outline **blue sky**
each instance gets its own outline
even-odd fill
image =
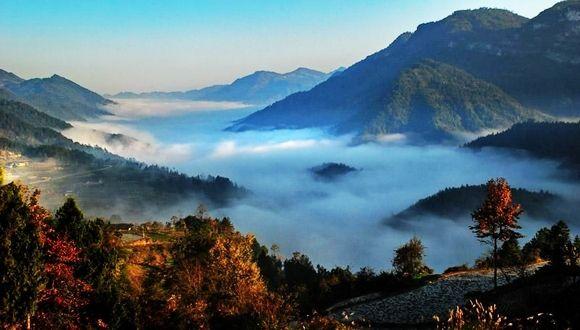
[[[237,77],[259,70],[286,72],[301,66],[328,71],[340,66],[348,66],[372,53],[385,47],[400,33],[414,30],[418,24],[443,18],[458,9],[489,7],[505,8],[527,17],[532,17],[557,2],[544,0],[479,1],[473,0],[366,0],[295,0],[289,1],[267,0],[252,1],[236,0],[159,0],[155,1],[125,0],[72,1],[50,0],[0,0],[0,68],[13,72],[25,78],[50,76],[55,72],[99,92],[163,90],[178,90],[201,87],[218,83],[228,83]]]

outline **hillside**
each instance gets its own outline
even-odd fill
[[[215,85],[200,89],[181,92],[160,92],[138,93],[125,92],[117,94],[111,97],[118,98],[172,98],[192,100],[221,101],[239,102],[248,104],[263,105],[270,104],[296,92],[308,90],[326,79],[337,72],[326,73],[306,68],[299,68],[293,71],[284,74],[268,71],[258,71],[247,76],[242,77],[227,85]]]
[[[557,122],[527,122],[514,125],[510,128],[502,132],[482,137],[466,144],[465,146],[472,149],[480,149],[486,147],[490,147],[503,148],[515,150],[523,150],[536,157],[554,159],[563,162],[566,167],[580,171],[580,122],[573,123]]]
[[[0,94],[0,111],[4,113],[9,113],[17,117],[22,121],[37,127],[45,127],[60,130],[72,127],[70,124],[41,112],[26,104],[20,102],[7,100]]]
[[[248,190],[238,186],[229,179],[221,176],[189,176],[167,168],[130,161],[113,155],[109,158],[96,157],[90,150],[63,147],[56,145],[45,145],[31,146],[0,137],[0,150],[7,150],[18,154],[9,162],[27,164],[22,167],[13,167],[7,170],[12,176],[45,192],[44,203],[49,207],[54,207],[61,203],[64,196],[74,196],[89,214],[110,216],[114,214],[130,219],[168,216],[168,213],[174,212],[179,205],[188,205],[192,208],[201,203],[214,207],[220,207],[246,195]]]
[[[102,107],[112,103],[98,94],[87,89],[63,77],[54,75],[49,78],[36,78],[28,80],[14,79],[4,80],[2,87],[17,97],[18,100],[33,106],[39,110],[59,119],[66,120],[83,120],[107,114],[109,113]]]
[[[349,306],[332,308],[330,315],[338,320],[343,313],[350,314],[354,320],[369,322],[373,327],[384,328],[414,328],[413,326],[420,328],[432,328],[433,315],[446,315],[449,309],[465,304],[469,301],[468,294],[476,292],[484,292],[493,288],[492,275],[489,271],[474,271],[467,273],[442,276],[421,287],[402,293],[385,297],[380,296],[374,299],[358,301]],[[503,286],[506,282],[502,277],[501,282]]]
[[[119,160],[123,159],[122,157],[112,154],[102,149],[77,143],[67,138],[61,134],[61,130],[67,129],[72,127],[69,123],[53,117],[37,110],[33,107],[18,101],[14,101],[4,98],[0,93],[0,138],[3,138],[12,143],[19,144],[30,147],[48,146],[55,147],[61,147],[67,150],[74,150],[83,152],[100,159],[112,159]]]
[[[415,32],[403,34],[386,48],[353,65],[340,74],[329,79],[307,92],[296,93],[241,120],[233,126],[233,130],[316,127],[329,127],[337,132],[372,133],[405,133],[416,130],[449,133],[458,128],[472,133],[493,126],[506,127],[523,119],[537,116],[533,109],[552,115],[579,115],[580,103],[580,21],[575,19],[575,13],[580,10],[580,1],[566,1],[547,10],[530,20],[505,10],[482,8],[484,9],[458,11],[443,20],[420,25]],[[415,113],[426,114],[409,127],[404,124]],[[432,60],[442,64],[426,64],[425,60]],[[461,81],[469,82],[463,87]]]
[[[224,205],[233,199],[242,197],[248,192],[243,188],[239,187],[227,178],[218,176],[189,176],[166,168],[130,161],[99,148],[78,144],[60,134],[60,130],[71,127],[69,124],[39,111],[26,104],[0,98],[0,150],[13,152],[14,156],[9,159],[2,159],[2,166],[8,166],[10,175],[45,191],[48,205],[53,206],[61,202],[63,195],[74,194],[90,213],[95,211],[121,214],[127,216],[148,216],[170,209],[179,203],[190,201],[203,202],[217,207]],[[123,135],[111,135],[110,139],[124,139]],[[21,167],[9,164],[26,164]]]
[[[74,143],[53,129],[63,129],[71,127],[69,124],[38,111],[32,107],[19,102],[2,99],[0,95],[0,137],[6,138],[16,142],[34,145],[47,144],[51,144],[65,146],[73,145]]]
[[[354,122],[358,125],[363,124],[362,133],[366,135],[379,135],[397,131],[420,134],[425,137],[440,138],[452,133],[470,132],[501,127],[507,123],[517,122],[531,118],[541,119],[546,117],[538,112],[527,109],[496,86],[481,80],[458,68],[431,60],[424,60],[402,72],[394,84],[388,104],[384,105],[376,104],[381,110],[360,114]],[[339,125],[340,130],[349,132],[352,128],[353,120]]]
[[[7,84],[13,84],[22,82],[24,80],[13,73],[12,72],[8,72],[4,70],[0,69],[0,87],[1,87]]]
[[[418,201],[406,209],[385,220],[385,222],[394,227],[401,226],[413,221],[417,221],[431,217],[435,217],[448,219],[459,222],[471,221],[471,212],[480,206],[486,195],[486,185],[467,185],[462,187],[447,188]],[[554,221],[554,220],[565,216],[561,208],[556,208],[553,206],[565,203],[563,199],[557,195],[543,191],[536,192],[519,188],[517,189],[512,189],[513,197],[516,202],[520,203],[525,211],[524,216],[540,220]]]
[[[0,99],[6,100],[17,101],[18,101],[18,97],[15,94],[4,88],[0,87]]]

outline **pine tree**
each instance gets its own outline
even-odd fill
[[[12,183],[0,188],[0,327],[18,327],[30,322],[30,318],[36,309],[36,303],[41,283],[42,275],[40,232],[40,222],[44,220],[44,214],[38,204],[37,192],[30,194],[23,188]]]
[[[499,262],[502,267],[511,267],[519,265],[522,261],[522,253],[519,245],[518,238],[513,237],[503,243],[499,251]]]
[[[568,243],[570,242],[570,230],[567,224],[563,221],[559,221],[550,228],[550,248],[548,254],[550,263],[553,267],[560,268],[566,265],[567,254],[566,252]]]
[[[69,196],[65,202],[55,213],[55,229],[57,233],[65,235],[71,239],[78,242],[81,240],[83,233],[83,222],[84,216],[82,212],[77,205],[75,200]]]

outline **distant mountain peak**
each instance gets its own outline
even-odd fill
[[[575,117],[580,115],[580,43],[580,1],[569,1],[552,7],[531,20],[507,10],[487,8],[457,11],[441,20],[420,25],[414,33],[403,33],[386,48],[368,56],[334,77],[323,82],[308,91],[293,94],[236,122],[230,130],[285,128],[326,127],[338,133],[355,133],[372,138],[377,134],[408,133],[423,137],[445,135],[455,132],[476,133],[482,130],[506,127],[516,122],[529,119],[545,120],[557,116]]]
[[[511,17],[524,17],[506,9],[486,7],[481,7],[474,9],[468,9],[456,10],[446,18],[463,18],[470,19],[481,20],[486,17],[500,18]]]
[[[435,29],[439,32],[454,33],[485,31],[496,31],[508,29],[518,28],[528,21],[528,18],[518,15],[508,10],[492,8],[481,8],[477,9],[459,10],[439,21],[418,25],[417,32],[421,32],[427,29]]]
[[[281,74],[273,71],[263,70],[258,70],[253,73],[242,77],[237,79],[241,79],[249,76],[256,75],[279,75]]]
[[[504,9],[490,8],[483,8],[457,11],[442,21],[448,23],[453,23],[456,28],[474,28],[488,30],[498,30],[521,27],[529,19]]]
[[[304,67],[298,67],[298,68],[286,74],[325,74],[321,72],[316,70]]]
[[[76,86],[81,86],[79,85],[73,81],[63,76],[56,74],[54,74],[48,78],[45,78],[45,80],[53,81],[57,82],[66,83],[72,84]]]
[[[199,89],[180,92],[154,92],[135,94],[137,93],[126,92],[120,93],[113,96],[119,98],[155,98],[218,101],[240,102],[246,104],[261,105],[270,104],[282,99],[287,96],[294,93],[308,90],[331,77],[332,73],[326,73],[304,67],[298,67],[292,71],[284,73],[262,70],[257,71],[236,79],[231,84],[225,85],[214,85]]]
[[[10,72],[0,69],[0,86],[1,86],[7,83],[18,83],[24,80],[15,74],[11,72]]]
[[[549,8],[541,12],[539,15],[532,19],[534,25],[536,29],[540,28],[544,25],[554,25],[569,24],[574,25],[580,24],[580,1],[573,1],[569,0],[560,2]]]
[[[0,70],[0,75],[5,76],[10,76],[15,77],[21,80],[25,80],[19,77],[15,74],[11,72],[1,69]]]
[[[3,87],[13,95],[13,98],[35,107],[35,108],[52,116],[64,120],[81,120],[102,115],[109,114],[107,111],[103,110],[103,106],[111,103],[111,101],[104,98],[98,94],[62,76],[55,74],[46,78],[36,78],[24,80],[10,73],[6,73],[3,70],[0,74],[0,86],[4,85]],[[7,78],[11,79],[8,84],[4,83]]]
[[[280,76],[285,76],[303,74],[307,74],[324,75],[324,73],[323,72],[308,68],[304,67],[299,67],[294,70],[289,72],[284,73],[274,72],[276,71],[261,70],[255,71],[255,72],[251,74],[237,79],[238,80],[254,76],[267,76],[271,77]]]

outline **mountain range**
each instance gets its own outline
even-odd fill
[[[77,84],[72,81],[58,75],[54,75],[48,78],[37,78],[26,80],[19,77],[14,74],[0,69],[0,94],[6,99],[18,101],[28,104],[43,112],[57,118],[64,120],[83,120],[109,114],[103,107],[113,102],[90,90]]]
[[[181,92],[153,92],[141,93],[123,92],[109,97],[116,98],[161,98],[195,100],[214,101],[222,101],[237,102],[255,105],[266,105],[282,99],[287,96],[296,92],[308,90],[332,76],[342,71],[343,67],[329,73],[322,72],[306,68],[299,68],[293,71],[284,74],[268,71],[258,71],[246,76],[242,77],[227,85],[215,85],[199,89],[190,90]]]
[[[459,132],[471,132],[508,127],[517,122],[532,119],[542,120],[558,116],[580,116],[580,1],[564,1],[542,12],[532,20],[505,10],[488,8],[458,11],[440,21],[422,24],[412,33],[407,32],[401,35],[385,49],[371,55],[308,91],[295,93],[235,123],[229,130],[324,127],[338,133],[352,132],[362,136],[372,136],[395,133],[415,133],[437,138],[444,138]]]

